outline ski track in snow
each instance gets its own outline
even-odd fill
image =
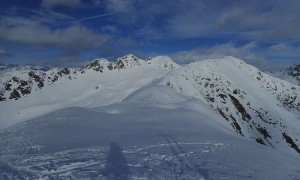
[[[2,177],[16,179],[82,179],[94,177],[95,178],[105,177],[103,172],[107,163],[107,158],[109,151],[109,147],[91,147],[68,150],[49,154],[40,154],[38,149],[43,147],[34,146],[27,140],[23,138],[5,139],[1,138],[1,145],[6,144],[6,149],[1,151],[0,170]],[[210,162],[205,158],[208,153],[213,153],[217,151],[229,150],[235,146],[219,142],[179,142],[174,138],[166,134],[157,134],[157,138],[160,138],[167,143],[162,143],[150,145],[129,147],[122,150],[122,154],[126,158],[128,166],[130,170],[129,179],[209,179],[209,173],[207,169],[219,163],[217,162]]]

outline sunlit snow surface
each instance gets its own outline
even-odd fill
[[[142,103],[131,103],[127,102],[96,109],[78,108],[69,108],[57,111],[12,127],[1,132],[0,137],[1,156],[0,173],[2,179],[296,179],[300,177],[299,160],[287,154],[282,154],[271,148],[260,145],[238,136],[232,131],[210,118],[219,118],[214,115],[207,116],[198,112],[186,110],[179,108],[160,108]],[[114,110],[120,113],[110,113]]]

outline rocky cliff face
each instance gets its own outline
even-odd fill
[[[288,69],[287,74],[292,77],[296,79],[296,81],[297,79],[299,83],[300,81],[300,64],[296,65],[295,65],[289,68]]]

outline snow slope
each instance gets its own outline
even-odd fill
[[[299,177],[299,161],[289,154],[281,153],[272,148],[262,146],[239,136],[234,131],[224,128],[227,124],[205,104],[200,105],[206,110],[208,115],[178,107],[174,108],[163,108],[150,105],[141,101],[139,102],[125,102],[99,108],[70,108],[59,110],[4,130],[0,133],[1,140],[0,146],[6,149],[1,152],[0,165],[1,177],[15,179],[130,179],[295,179]],[[215,122],[222,121],[223,125]],[[159,95],[157,90],[154,94]]]
[[[299,138],[300,116],[299,112],[300,108],[300,87],[273,77],[266,74],[236,58],[231,57],[227,57],[223,59],[215,59],[192,63],[182,68],[176,70],[163,77],[160,83],[172,88],[177,92],[187,96],[197,98],[211,106],[214,110],[230,123],[237,133],[265,145],[278,148],[282,150],[287,150],[290,145],[283,140],[286,134],[294,141]],[[298,147],[294,151],[300,152]]]

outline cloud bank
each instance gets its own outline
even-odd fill
[[[141,54],[171,54],[179,63],[187,63],[193,61],[230,55],[243,59],[252,64],[262,66],[269,66],[269,62],[300,62],[299,48],[300,44],[300,35],[298,31],[300,27],[300,1],[292,0],[259,0],[247,1],[233,0],[229,1],[215,0],[178,0],[174,1],[160,0],[145,1],[141,0],[91,0],[87,1],[75,0],[42,0],[40,1],[28,1],[27,3],[11,1],[3,2],[3,12],[0,16],[0,34],[1,48],[11,53],[9,57],[25,57],[29,59],[36,59],[44,55],[44,59],[62,59],[65,63],[69,57],[70,63],[77,62],[87,57],[98,56],[113,58],[127,52]],[[19,4],[25,4],[27,8],[17,8]],[[41,56],[31,56],[39,52]],[[28,53],[26,57],[26,52],[19,49],[25,49]],[[80,58],[75,58],[76,54]]]

